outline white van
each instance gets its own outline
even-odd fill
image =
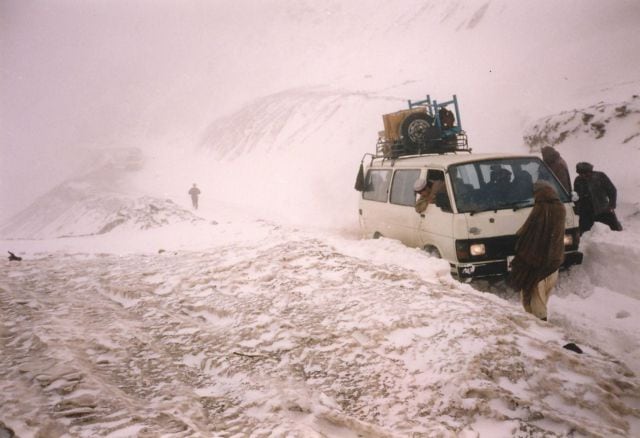
[[[364,178],[359,205],[360,224],[364,235],[371,238],[385,237],[397,239],[409,246],[422,248],[449,261],[452,275],[461,280],[507,274],[509,263],[515,252],[516,232],[525,221],[533,207],[533,183],[538,180],[545,180],[554,186],[566,208],[565,267],[582,262],[582,254],[578,250],[579,242],[578,217],[574,212],[571,197],[540,158],[530,155],[478,154],[452,152],[448,153],[388,158],[371,155],[370,160],[363,160],[362,174]],[[414,208],[416,199],[413,186],[418,178],[445,181],[445,189],[437,195],[435,204],[430,204],[425,212],[419,215]],[[506,168],[509,177],[500,189],[495,183],[494,176],[500,173],[507,176]]]

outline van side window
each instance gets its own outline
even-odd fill
[[[363,199],[381,202],[386,202],[391,174],[391,170],[369,170],[367,173],[365,189],[362,195]]]
[[[390,201],[393,204],[409,206],[414,206],[416,202],[416,195],[413,188],[415,182],[420,176],[420,169],[412,169],[410,170],[396,170],[393,177],[393,181],[391,190]]]

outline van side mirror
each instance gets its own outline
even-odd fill
[[[354,187],[357,191],[363,192],[367,189],[366,188],[364,173],[363,164],[361,163],[359,168]]]
[[[440,208],[444,211],[447,212],[451,212],[452,210],[450,201],[448,196],[446,192],[437,192],[435,198],[435,205]]]

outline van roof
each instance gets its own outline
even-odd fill
[[[479,161],[509,158],[527,158],[538,157],[531,154],[516,154],[494,153],[448,153],[444,154],[430,154],[424,155],[404,156],[393,159],[391,158],[383,158],[379,157],[372,160],[371,167],[431,167],[446,168],[451,165]]]

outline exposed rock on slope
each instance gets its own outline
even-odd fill
[[[569,137],[586,136],[592,139],[601,139],[605,137],[611,141],[611,135],[606,135],[613,130],[609,127],[616,126],[616,136],[622,135],[621,139],[616,137],[615,141],[626,144],[640,137],[640,96],[634,94],[629,100],[616,103],[606,103],[602,102],[582,109],[575,109],[546,117],[538,121],[524,134],[524,140],[532,151],[539,151],[544,145],[556,146],[566,141]]]
[[[202,219],[168,199],[160,199],[147,196],[139,197],[130,197],[116,193],[102,194],[82,194],[68,184],[63,184],[40,199],[0,228],[0,236],[8,238],[38,239],[103,234],[122,228],[144,230],[183,221],[197,222]]]

